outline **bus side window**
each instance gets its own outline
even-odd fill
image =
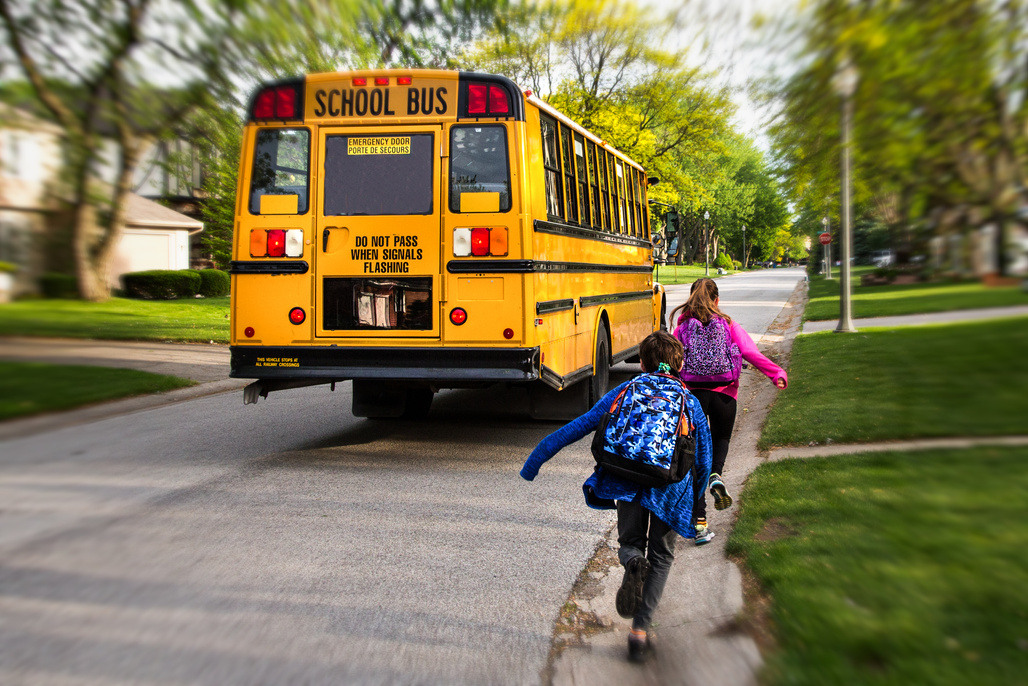
[[[626,174],[625,178],[626,188],[626,207],[630,229],[629,234],[636,237],[639,235],[638,228],[638,222],[635,213],[636,208],[635,203],[636,188],[635,183],[635,170],[626,164]]]
[[[586,226],[591,224],[591,217],[589,205],[589,192],[585,142],[582,135],[574,133],[574,146],[576,161],[576,168],[578,179],[578,193],[580,206],[581,225]]]
[[[647,176],[642,172],[637,171],[639,187],[639,193],[637,197],[638,205],[638,211],[640,218],[641,237],[648,240],[650,239],[648,206],[647,199]]]
[[[588,158],[590,185],[590,200],[592,223],[593,227],[599,230],[603,230],[604,228],[602,216],[600,210],[600,196],[599,181],[596,156],[597,152],[595,143],[589,140],[588,145]]]
[[[547,215],[552,219],[563,219],[563,198],[561,188],[557,131],[555,121],[541,114],[540,118],[543,154]]]
[[[510,178],[508,159],[507,132],[503,125],[484,126],[455,126],[451,129],[450,158],[450,198],[449,203],[451,212],[508,212],[511,207]]]
[[[614,197],[616,208],[616,213],[618,217],[619,233],[628,234],[629,232],[625,210],[625,186],[624,169],[622,161],[615,158],[614,162],[615,166],[615,172],[616,192]]]
[[[566,219],[570,222],[578,223],[579,219],[578,208],[578,201],[574,171],[574,166],[572,150],[572,138],[571,131],[568,127],[561,125],[560,127],[563,167],[565,178],[565,190],[567,205],[567,212]]]
[[[280,208],[270,213],[279,214],[304,214],[308,211],[310,148],[310,132],[306,129],[280,129],[260,129],[256,134],[250,183],[249,212],[255,215],[261,214],[262,199],[266,196],[296,196],[295,211],[291,205],[283,211],[284,205],[275,203]],[[266,209],[270,203],[265,202]]]
[[[614,180],[613,173],[613,158],[609,152],[603,150],[601,163],[603,167],[603,188],[604,214],[608,231],[614,233],[618,233],[616,213],[612,213],[612,196],[611,191],[613,187]]]

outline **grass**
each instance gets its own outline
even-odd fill
[[[790,387],[781,393],[769,416],[760,442],[761,446],[806,444],[810,441],[856,442],[921,437],[1021,434],[1028,432],[1028,369],[1023,356],[1028,347],[1028,317],[1003,320],[881,330],[868,329],[856,334],[817,333],[796,338],[789,371]]]
[[[938,282],[903,285],[859,286],[859,276],[874,269],[870,267],[858,267],[853,270],[852,312],[855,318],[864,318],[949,311],[955,310],[1022,305],[1028,305],[1028,293],[1018,287],[987,288],[980,283],[958,282]],[[804,320],[830,320],[839,318],[839,280],[826,281],[821,275],[810,279],[809,301],[804,314]]]
[[[115,340],[144,340],[227,343],[229,339],[229,297],[163,301],[150,301],[113,298],[103,303],[74,300],[28,300],[0,305],[0,335],[14,336],[63,337]]]
[[[88,404],[136,395],[156,393],[194,385],[190,380],[132,370],[86,366],[70,366],[41,363],[0,362],[0,420],[68,409]]]
[[[767,653],[762,683],[772,686],[821,686],[825,684],[880,685],[948,685],[1025,683],[1028,663],[1028,520],[1024,516],[1023,497],[1028,488],[1028,447],[882,454],[764,463],[750,475],[737,524],[728,543],[728,554],[743,557],[770,600],[770,621],[775,643]],[[989,476],[988,498],[969,474]]]
[[[659,268],[655,268],[654,272],[655,280],[662,285],[690,284],[704,276],[705,268],[703,265],[660,265]],[[717,268],[711,265],[710,274],[712,278],[717,278]]]

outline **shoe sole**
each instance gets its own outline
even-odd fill
[[[733,501],[732,497],[728,494],[727,490],[722,483],[716,483],[715,485],[711,486],[710,491],[714,498],[715,510],[722,510],[726,509],[732,505]]]
[[[699,546],[704,545],[708,543],[715,537],[716,533],[710,533],[704,538],[699,538],[695,539],[695,545]]]
[[[623,580],[616,596],[616,610],[621,617],[628,619],[634,617],[642,596],[643,585],[650,570],[649,562],[645,558],[640,556],[632,559],[626,568]]]

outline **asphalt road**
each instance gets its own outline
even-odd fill
[[[613,521],[612,514],[585,508],[580,487],[592,464],[586,440],[560,453],[531,484],[516,474],[531,448],[558,424],[528,421],[523,390],[498,388],[440,393],[426,422],[370,421],[351,417],[348,383],[331,393],[326,387],[275,393],[255,406],[243,406],[240,392],[221,394],[0,443],[0,684],[536,684],[547,663],[552,628],[574,580]],[[756,336],[776,316],[801,274],[796,270],[776,270],[722,279],[722,306]],[[670,305],[685,297],[689,287],[675,287]]]

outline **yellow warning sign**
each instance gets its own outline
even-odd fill
[[[347,155],[410,155],[410,136],[404,137],[349,137]]]

